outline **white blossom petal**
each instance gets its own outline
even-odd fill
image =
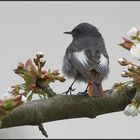
[[[40,51],[39,51],[35,54],[38,55],[42,55],[44,54]]]
[[[140,44],[136,44],[136,46],[132,46],[131,50],[130,48],[130,53],[132,56],[133,57],[137,59],[138,60],[140,60]]]
[[[126,74],[126,71],[122,71],[121,74],[124,75]]]
[[[133,105],[131,105],[130,108],[131,116],[134,117],[138,115],[138,111],[136,107]]]
[[[136,107],[136,106],[129,104],[129,106],[128,104],[124,110],[124,113],[125,115],[134,117],[138,115],[140,112],[140,108],[139,106],[139,111]]]
[[[25,90],[21,89],[19,91],[20,93],[18,94],[21,94],[25,92]]]
[[[125,58],[119,58],[118,61],[121,65],[127,65],[128,62],[127,61]]]
[[[122,71],[121,74],[122,77],[128,77],[128,75],[127,71]]]
[[[36,54],[37,57],[40,58],[44,57],[43,53],[40,51],[39,50]]]
[[[137,35],[138,30],[134,27],[132,27],[127,33],[128,37],[132,38],[130,37],[136,37]]]
[[[129,64],[128,67],[128,69],[133,69],[134,68],[132,64]]]
[[[45,63],[47,61],[43,58],[41,58],[40,61],[41,63]]]
[[[130,116],[131,115],[130,106],[132,105],[128,104],[130,105],[127,105],[123,112],[124,112],[125,115]]]
[[[26,98],[23,94],[21,100],[22,102],[26,102],[27,100],[27,96]]]
[[[123,58],[118,58],[119,63],[120,62],[123,62],[127,60]]]
[[[139,114],[140,114],[140,107],[137,108],[139,109],[137,109]]]
[[[12,89],[13,90],[10,86],[8,89],[8,93],[12,93]]]

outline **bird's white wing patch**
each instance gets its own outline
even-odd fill
[[[88,61],[88,59],[86,55],[85,56],[85,51],[79,51],[81,52],[77,52],[73,53],[74,57],[84,66],[86,66],[88,63],[87,59]]]
[[[103,73],[107,71],[108,69],[108,59],[102,54],[101,54],[98,65],[96,66],[98,67],[96,67],[99,72]]]
[[[85,70],[90,71],[94,69],[95,70],[99,72],[100,73],[106,73],[108,70],[108,59],[102,54],[100,54],[100,56],[98,60],[96,61],[94,61],[95,58],[94,57],[89,59],[86,55],[85,52],[86,51],[79,51],[81,52],[76,52],[72,54],[72,57],[76,59],[77,63],[80,63],[76,65],[78,65],[78,68],[80,65],[80,68],[84,68]]]

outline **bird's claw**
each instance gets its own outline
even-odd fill
[[[96,99],[100,98],[100,96],[98,95],[93,95],[92,97]]]
[[[87,90],[83,92],[79,92],[78,95],[87,95],[88,94],[87,91]]]
[[[70,96],[72,93],[72,92],[76,90],[76,88],[69,87],[69,89],[65,92],[61,93],[67,95],[70,91]]]
[[[75,88],[73,89],[71,89],[71,91],[75,91],[77,89]]]

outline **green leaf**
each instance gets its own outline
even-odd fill
[[[11,110],[14,106],[13,102],[10,100],[5,100],[4,105],[4,109],[7,111]]]
[[[32,91],[31,94],[27,97],[27,101],[31,101],[32,99],[32,97],[34,93]]]

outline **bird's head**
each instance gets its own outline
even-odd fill
[[[71,31],[69,32],[63,32],[66,34],[70,34],[74,37],[72,38],[78,38],[86,36],[97,36],[101,34],[99,33],[97,28],[94,26],[88,23],[82,23],[78,25]]]

